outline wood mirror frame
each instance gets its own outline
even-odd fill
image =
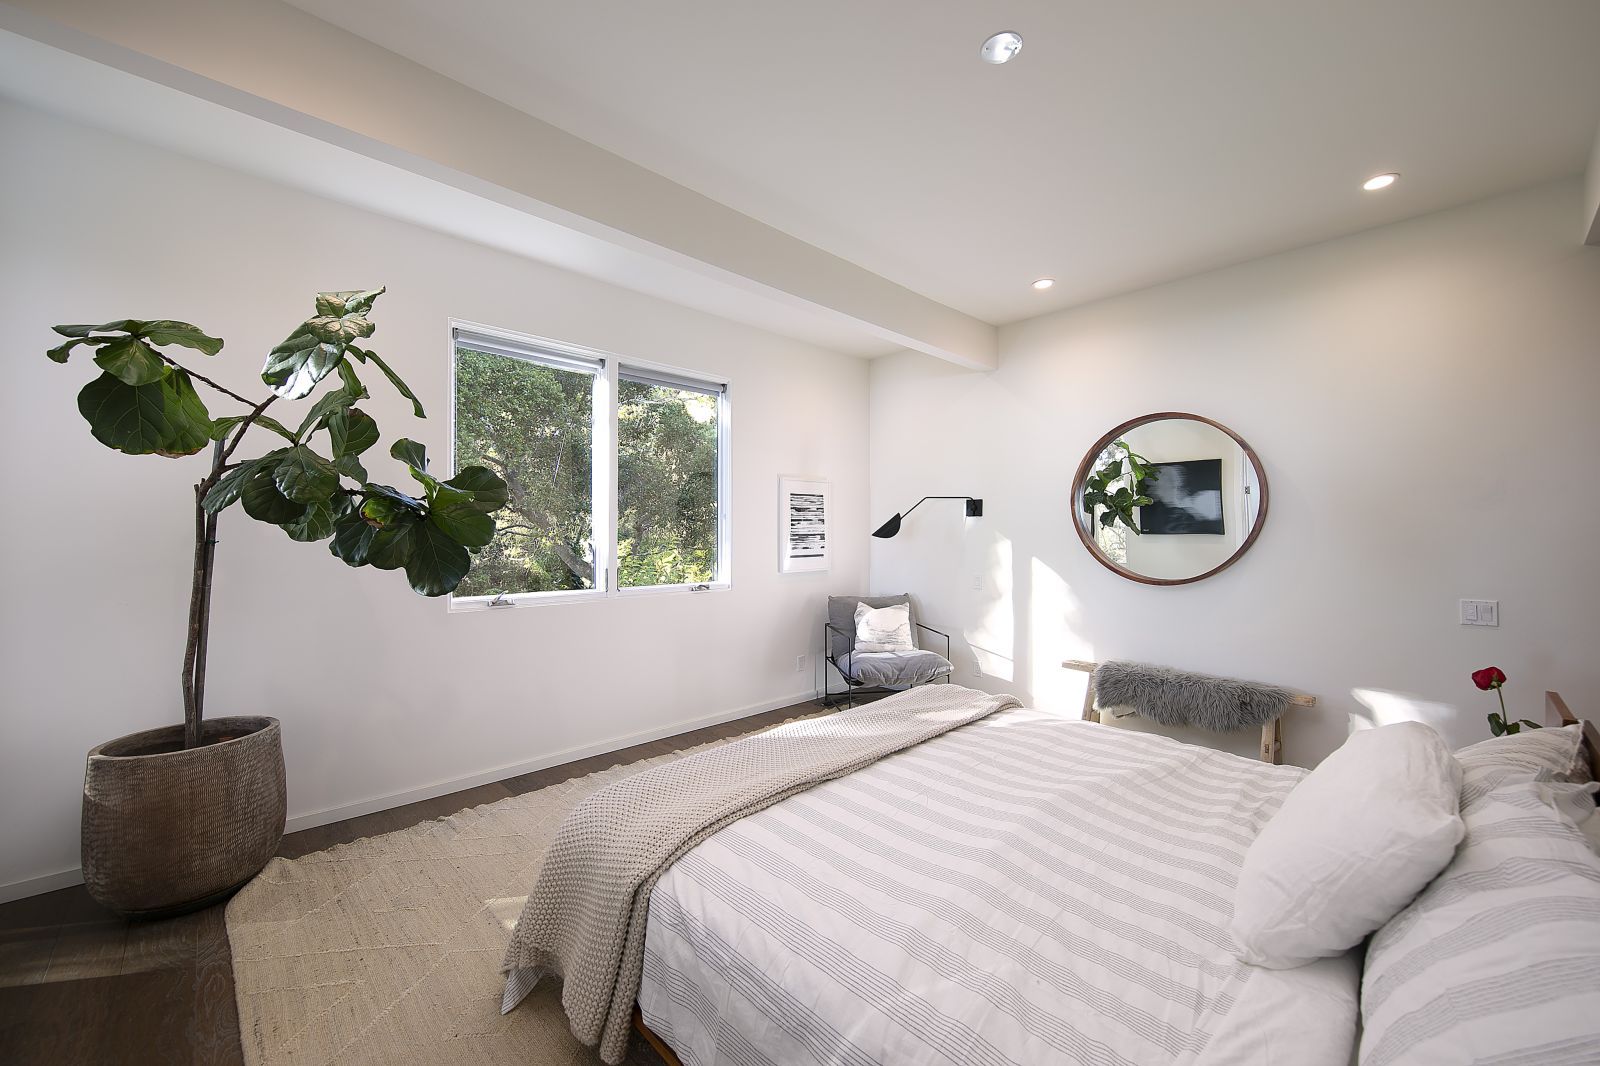
[[[1155,412],[1126,421],[1099,438],[1080,463],[1073,479],[1069,503],[1072,526],[1091,556],[1112,571],[1130,580],[1149,585],[1180,585],[1202,580],[1226,570],[1248,551],[1258,537],[1268,515],[1270,494],[1264,469],[1255,451],[1233,430],[1210,418],[1186,412]],[[1110,444],[1132,430],[1150,423],[1170,419],[1192,420],[1208,425],[1224,433],[1238,445],[1254,470],[1260,493],[1260,499],[1255,521],[1244,542],[1222,563],[1198,575],[1184,578],[1157,578],[1135,572],[1107,558],[1078,517],[1084,485],[1095,461]]]

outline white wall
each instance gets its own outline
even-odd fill
[[[1067,709],[1081,700],[1082,678],[1058,667],[1063,658],[1127,658],[1284,683],[1318,695],[1317,709],[1294,713],[1285,744],[1290,762],[1313,763],[1342,741],[1352,723],[1408,714],[1437,722],[1455,744],[1483,738],[1494,698],[1471,687],[1468,671],[1491,663],[1506,670],[1514,714],[1538,718],[1544,688],[1560,689],[1579,712],[1600,716],[1600,580],[1600,501],[1587,471],[1600,453],[1600,249],[1583,247],[1572,223],[1583,201],[1576,178],[1006,327],[999,371],[974,375],[908,352],[874,362],[872,376],[872,518],[878,520],[925,494],[962,493],[986,498],[983,519],[922,508],[896,538],[871,545],[874,592],[914,591],[930,624],[955,626],[964,638],[957,665],[968,684],[974,659],[986,669],[981,683]],[[1163,589],[1130,583],[1093,562],[1070,529],[1070,475],[1098,435],[1125,419],[1155,410],[1190,410],[1228,424],[1260,453],[1271,488],[1270,508],[1261,539],[1234,568],[1200,583]],[[1499,629],[1458,626],[1460,597],[1500,599]],[[1370,711],[1352,692],[1374,688]]]
[[[270,713],[284,720],[292,819],[458,780],[507,776],[496,768],[543,764],[809,697],[813,677],[795,672],[795,655],[813,652],[826,594],[865,587],[866,475],[867,365],[858,361],[0,102],[0,318],[9,344],[7,385],[0,393],[0,448],[8,458],[5,550],[0,553],[0,668],[5,679],[0,774],[0,886],[75,868],[84,752],[115,735],[181,719],[177,682],[188,581],[192,485],[203,461],[118,456],[92,441],[73,399],[91,375],[86,360],[60,367],[44,359],[52,324],[133,316],[190,319],[228,342],[212,369],[230,387],[258,394],[261,356],[309,313],[314,291],[386,285],[373,344],[417,390],[431,417],[419,423],[381,381],[370,383],[386,441],[409,434],[445,457],[449,422],[447,320],[451,315],[725,376],[733,384],[733,590],[450,615],[443,601],[415,597],[398,574],[346,568],[321,545],[301,545],[231,509],[222,519],[208,695],[210,713]],[[781,473],[833,478],[837,551],[831,574],[778,575],[775,494]]]

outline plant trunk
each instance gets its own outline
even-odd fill
[[[214,448],[212,471],[206,479],[195,487],[195,544],[190,606],[182,678],[184,709],[184,747],[189,750],[200,746],[203,711],[211,593],[215,551],[217,517],[207,513],[203,505],[204,496],[220,475],[224,457],[223,444],[219,439]]]

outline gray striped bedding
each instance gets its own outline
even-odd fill
[[[1240,964],[1227,931],[1235,881],[1247,846],[1305,771],[1026,710],[997,714],[786,800],[717,832],[669,868],[651,894],[640,1002],[645,1021],[691,1066],[937,1063],[984,1066],[1066,1063],[1114,1066],[1290,1062],[1303,1066],[1347,1066],[1355,1040],[1358,972],[1350,956],[1281,972]]]
[[[1452,862],[1423,893],[1372,937],[1364,965],[1362,1066],[1592,1066],[1600,1061],[1600,863],[1575,821],[1593,812],[1589,791],[1600,786],[1513,780],[1479,791],[1462,807],[1467,833]]]

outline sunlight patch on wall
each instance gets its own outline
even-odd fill
[[[969,561],[973,587],[970,592],[973,609],[970,614],[976,621],[964,634],[982,674],[1007,682],[1016,682],[1015,613],[1013,589],[1013,548],[1010,540],[1001,534],[987,532],[974,549],[975,557]]]
[[[1054,569],[1037,557],[1030,559],[1028,639],[1033,704],[1040,709],[1076,717],[1080,714],[1090,675],[1061,667],[1061,662],[1070,659],[1094,660],[1094,648],[1090,639],[1079,632],[1081,616],[1080,606],[1067,583]]]
[[[976,642],[969,640],[969,646],[976,661],[979,672],[984,676],[1008,682],[1015,681],[1015,660],[1010,656],[994,649],[981,646]]]

